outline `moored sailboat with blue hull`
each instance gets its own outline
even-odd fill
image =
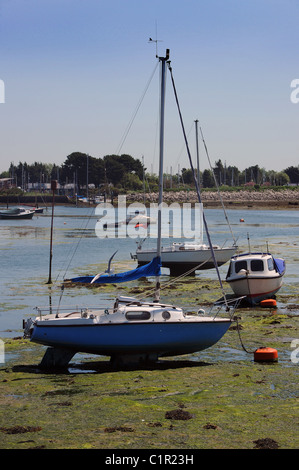
[[[212,322],[210,316],[205,316],[202,311],[198,314],[187,314],[181,309],[172,305],[141,302],[134,299],[121,299],[117,300],[118,305],[110,313],[107,309],[75,311],[67,314],[61,313],[55,318],[51,315],[42,316],[27,326],[31,341],[55,348],[64,348],[74,353],[83,352],[115,357],[135,356],[153,360],[161,357],[193,353],[207,348],[213,345],[224,335],[231,324],[231,319],[214,318]]]

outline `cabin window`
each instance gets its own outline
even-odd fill
[[[264,265],[263,260],[252,260],[251,263],[251,271],[264,271]]]
[[[162,316],[164,320],[166,320],[170,319],[171,316],[169,311],[165,310],[162,312]]]
[[[247,262],[244,260],[240,261],[237,261],[235,264],[235,272],[237,273],[242,269],[248,270],[247,269]]]
[[[151,316],[150,312],[146,311],[127,311],[125,315],[127,320],[149,320]]]
[[[269,271],[271,271],[275,269],[273,260],[274,259],[271,258],[267,259],[268,267]]]

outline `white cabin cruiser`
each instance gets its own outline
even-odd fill
[[[283,276],[285,272],[285,261],[280,258],[275,258],[269,253],[252,253],[250,252],[234,256],[231,259],[226,279],[236,296],[246,296],[246,299],[250,304],[255,305],[266,299],[272,298],[278,291],[282,284]]]

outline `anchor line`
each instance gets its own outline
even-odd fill
[[[245,347],[241,337],[240,330],[240,326],[238,321],[238,317],[236,316],[235,318],[237,326],[237,330],[240,342],[241,345],[244,351],[249,354],[253,354],[255,351],[256,350],[252,351],[248,351]]]

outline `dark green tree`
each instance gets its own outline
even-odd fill
[[[283,171],[289,176],[290,180],[290,183],[299,185],[299,166],[296,167],[292,166],[291,166],[287,168]]]
[[[143,166],[140,160],[139,159],[135,159],[131,156],[126,154],[122,154],[119,158],[119,162],[124,165],[125,168],[127,173],[133,173],[133,172],[137,175],[140,180],[142,180],[143,176]]]
[[[206,168],[203,172],[202,177],[202,182],[203,188],[206,188],[215,187],[215,183],[212,171],[207,169]]]
[[[62,166],[60,178],[63,183],[76,181],[79,189],[86,185],[87,179],[87,166],[88,168],[88,182],[91,183],[93,182],[89,180],[89,176],[92,175],[91,166],[91,157],[84,153],[78,152],[74,152],[68,156]]]
[[[194,181],[192,170],[190,169],[183,168],[181,174],[183,181],[184,184],[191,185],[195,182]]]
[[[220,158],[216,163],[215,161],[215,167],[213,168],[214,174],[216,178],[217,182],[219,186],[226,183],[225,182],[226,176],[224,171],[224,167],[221,160]]]
[[[120,157],[117,155],[106,155],[103,160],[104,160],[105,174],[106,181],[105,182],[114,184],[115,185],[119,183],[126,172],[126,167],[120,161]]]

